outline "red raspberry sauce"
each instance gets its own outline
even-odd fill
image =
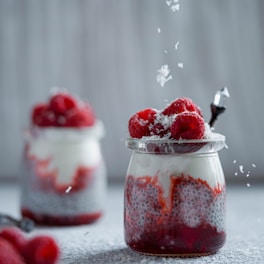
[[[101,218],[102,214],[101,212],[83,214],[79,215],[71,216],[67,216],[55,215],[51,216],[51,215],[35,213],[25,208],[22,208],[21,212],[23,217],[26,217],[32,219],[35,223],[39,225],[52,226],[63,226],[80,225],[89,224],[94,222]]]
[[[34,157],[28,157],[28,160],[25,161],[32,171],[31,172],[26,179],[31,188],[37,188],[41,192],[47,192],[47,196],[50,193],[54,193],[58,195],[58,199],[63,199],[63,196],[66,195],[67,190],[70,186],[69,193],[71,194],[80,192],[86,189],[86,192],[89,192],[90,185],[93,181],[95,171],[97,170],[97,166],[89,167],[79,166],[76,170],[71,182],[67,184],[61,184],[57,182],[57,170],[49,172],[48,167],[51,159],[43,160],[39,160]],[[56,209],[54,207],[54,213],[52,214],[34,212],[25,206],[21,208],[21,212],[23,217],[27,217],[33,220],[37,224],[42,225],[65,226],[76,225],[89,224],[94,222],[102,217],[102,213],[99,209],[90,213],[78,214],[78,209],[76,209],[76,214],[67,216],[61,215],[56,213]]]
[[[97,169],[97,166],[90,167],[80,166],[76,169],[75,174],[72,178],[72,181],[64,184],[57,183],[57,178],[58,172],[56,168],[52,171],[48,168],[51,161],[50,158],[43,160],[39,160],[33,156],[28,156],[28,160],[25,160],[28,164],[34,171],[36,185],[42,190],[46,190],[48,191],[53,190],[63,195],[70,186],[70,193],[77,192],[88,187],[92,179],[94,171]]]
[[[125,239],[127,244],[133,249],[139,252],[147,254],[175,256],[189,256],[213,254],[222,247],[225,241],[226,235],[224,231],[225,199],[225,186],[221,187],[220,185],[213,189],[204,181],[200,179],[195,179],[190,176],[181,175],[176,177],[172,176],[170,180],[170,192],[165,198],[164,191],[157,178],[148,176],[138,177],[128,176],[126,181],[124,202],[125,208],[124,216],[125,230]]]

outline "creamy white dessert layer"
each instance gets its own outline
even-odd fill
[[[127,174],[135,177],[150,176],[157,176],[160,182],[164,189],[165,195],[170,189],[169,185],[171,176],[181,176],[183,175],[190,176],[196,179],[200,179],[206,181],[210,187],[215,188],[220,184],[221,186],[225,184],[224,176],[221,164],[217,153],[202,154],[196,155],[167,155],[145,154],[134,152],[132,155],[128,169]]]
[[[50,160],[47,170],[50,172],[57,170],[57,183],[66,183],[71,182],[77,170],[80,166],[85,167],[93,167],[98,165],[102,158],[101,155],[100,144],[99,140],[103,135],[103,127],[101,122],[97,122],[97,124],[90,128],[81,129],[61,128],[53,128],[37,129],[27,134],[28,152],[29,155],[35,158],[39,161]]]

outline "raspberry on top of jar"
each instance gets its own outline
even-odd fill
[[[97,118],[91,105],[87,102],[64,91],[59,91],[52,94],[46,102],[39,103],[34,106],[31,113],[31,128],[26,134],[27,143],[26,148],[26,154],[28,159],[34,162],[35,172],[39,177],[40,181],[45,185],[53,186],[56,191],[63,193],[71,186],[71,193],[82,189],[91,181],[90,177],[101,161],[101,155],[100,148],[98,141],[104,134],[102,123]]]
[[[185,139],[187,140],[192,139],[200,139],[207,138],[210,132],[210,128],[204,119],[202,113],[200,109],[191,99],[183,97],[184,98],[179,98],[170,103],[168,106],[161,110],[157,110],[152,108],[148,108],[141,110],[133,115],[129,120],[128,127],[131,138],[142,138],[149,137],[147,138],[157,139],[161,138],[166,139],[172,139],[176,140]]]
[[[51,96],[48,102],[40,103],[35,105],[32,111],[31,120],[32,124],[39,127],[70,127],[74,128],[89,127],[94,125],[96,121],[96,117],[94,112],[91,106],[88,102],[81,101],[80,99],[73,96],[66,92],[58,92]]]

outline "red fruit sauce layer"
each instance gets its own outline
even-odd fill
[[[160,184],[157,177],[152,177],[148,176],[138,177],[128,176],[125,189],[125,210],[124,214],[125,230],[125,238],[126,242],[132,249],[146,254],[163,255],[202,255],[213,254],[224,245],[226,235],[223,228],[224,222],[223,217],[225,209],[225,186],[217,186],[214,190],[204,181],[200,179],[195,179],[190,176],[182,175],[171,177],[169,195],[165,197],[163,189]]]
[[[21,212],[23,217],[26,217],[31,219],[37,224],[41,225],[60,226],[65,226],[78,225],[89,224],[94,222],[100,218],[101,218],[102,214],[102,212],[90,213],[72,216],[63,216],[59,215],[57,216],[53,215],[53,216],[45,214],[39,214],[35,213],[28,209],[24,208],[22,208]]]
[[[79,166],[76,170],[71,182],[65,184],[61,184],[57,182],[58,170],[55,169],[51,171],[49,168],[49,165],[52,159],[39,160],[35,157],[28,155],[28,159],[29,167],[34,169],[33,174],[38,177],[33,177],[36,182],[36,186],[42,190],[46,190],[48,191],[53,190],[64,195],[67,190],[70,186],[70,191],[71,193],[80,191],[88,186],[92,180],[94,172],[97,167],[91,167]]]

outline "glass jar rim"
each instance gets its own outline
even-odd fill
[[[75,127],[77,128],[71,127],[40,127],[34,126],[27,129],[24,132],[25,139],[37,138],[40,135],[50,140],[55,141],[61,141],[67,139],[65,140],[74,141],[90,138],[99,139],[103,138],[105,134],[105,132],[103,124],[100,120],[97,120],[95,124],[93,126],[87,127]]]
[[[125,143],[127,147],[131,150],[139,153],[152,154],[192,154],[190,153],[197,154],[201,154],[217,152],[225,147],[225,136],[217,133],[213,133],[213,136],[209,138],[199,139],[193,139],[189,140],[185,139],[178,140],[170,139],[160,139],[151,137],[147,139],[147,137],[139,139],[133,138],[127,138]]]

